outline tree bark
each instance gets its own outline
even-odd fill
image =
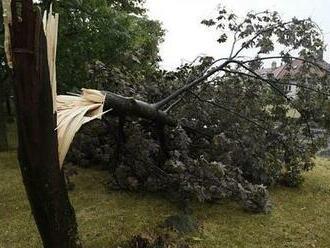
[[[5,109],[6,98],[5,95],[5,88],[6,78],[0,82],[0,152],[3,151],[7,151],[8,149],[7,128],[7,117]]]
[[[154,121],[172,126],[176,125],[176,121],[172,118],[166,113],[156,108],[155,104],[152,104],[131,98],[122,96],[109,92],[105,92],[106,94],[105,104],[104,109],[113,109],[113,112],[119,114],[117,115],[133,116],[145,118]]]
[[[57,136],[55,129],[56,125],[56,115],[53,111],[53,102],[48,68],[46,39],[43,29],[40,10],[33,7],[32,0],[12,0],[12,8],[13,20],[11,31],[13,66],[14,91],[16,104],[19,146],[18,151],[18,158],[25,187],[31,207],[44,247],[51,248],[72,248],[81,247],[78,235],[76,219],[74,210],[69,200],[63,173],[59,166]]]
[[[8,70],[8,76],[6,80],[5,81],[5,88],[4,92],[5,98],[5,106],[7,117],[7,123],[9,122],[13,122],[14,116],[13,110],[12,109],[11,102],[12,88],[13,84],[9,68]]]

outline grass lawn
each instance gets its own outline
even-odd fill
[[[237,204],[230,202],[219,204],[194,204],[194,212],[201,223],[201,229],[196,233],[181,237],[181,239],[187,240],[192,246],[198,248],[221,247],[248,247],[259,248],[274,247],[278,248],[285,247],[330,247],[330,161],[318,159],[316,169],[305,175],[306,181],[300,189],[290,189],[280,187],[270,190],[275,207],[271,214],[266,215],[262,214],[255,215],[244,212]],[[92,248],[115,247],[135,234],[145,233],[150,234],[159,231],[158,225],[167,217],[177,213],[177,206],[161,198],[154,196],[121,192],[107,192],[105,185],[107,178],[106,172],[79,169],[79,175],[73,179],[76,186],[74,191],[69,194],[75,208],[79,224],[80,233],[85,247]],[[40,241],[23,187],[20,174],[16,160],[16,153],[14,151],[7,153],[0,153],[0,248],[41,247]]]

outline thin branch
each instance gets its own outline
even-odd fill
[[[280,80],[274,79],[267,79],[273,82],[274,84],[287,85],[297,86],[299,88],[305,89],[316,93],[321,94],[325,96],[329,96],[330,98],[330,94],[326,93],[323,92],[312,88],[307,86],[298,84],[299,83],[285,82],[280,82]],[[260,78],[255,76],[251,74],[245,73],[240,71],[236,71],[224,69],[222,71],[232,74],[236,74],[247,77],[255,79],[260,80]]]
[[[237,58],[239,52],[234,56],[232,56],[234,52],[236,43],[238,43],[236,42],[242,39],[237,39],[237,36],[239,32],[241,27],[244,25],[245,21],[245,20],[241,22],[237,27],[237,29],[234,35],[234,39],[231,50],[229,58],[232,59]],[[253,15],[258,16],[265,13],[265,11],[263,11],[261,12],[256,13]],[[249,14],[254,13],[251,11],[249,12],[247,13]],[[235,23],[237,26],[236,20]]]
[[[296,83],[288,82],[281,82],[278,80],[274,80],[272,81],[276,84],[285,85],[290,85],[295,86],[299,88],[305,89],[319,94],[330,97],[330,94],[328,93],[323,92],[312,88],[307,86],[301,85]]]
[[[202,102],[204,102],[214,106],[232,114],[238,116],[238,117],[247,121],[253,124],[259,128],[266,131],[270,131],[265,127],[264,127],[258,123],[239,113],[231,109],[216,103],[216,102],[204,99],[199,96],[193,92],[191,91],[187,91],[197,99]]]
[[[208,73],[206,72],[212,68],[212,66],[213,66],[217,63],[224,60],[228,60],[226,61],[230,60],[230,58],[224,57],[225,58],[220,58],[212,62],[208,67],[208,68],[205,69],[202,73],[202,75],[206,73]]]
[[[231,51],[229,57],[230,58],[232,58],[230,59],[235,58],[231,55],[233,55],[235,48],[235,46],[237,42],[237,32],[235,32],[234,36],[234,40],[232,44]]]
[[[186,125],[181,125],[183,129],[187,129],[188,131],[193,132],[209,139],[210,141],[213,137],[213,136],[204,132],[203,132],[199,130]]]
[[[228,60],[219,66],[214,68],[206,74],[194,80],[182,87],[177,90],[167,97],[160,101],[152,105],[157,109],[159,109],[168,103],[192,88],[205,80],[217,72],[224,68],[230,63],[233,61]]]
[[[315,66],[322,70],[323,70],[328,73],[330,73],[330,70],[329,70],[318,63],[313,61],[307,60],[300,57],[290,56],[288,57],[286,57],[286,58],[298,60]],[[245,64],[250,63],[252,62],[265,60],[278,59],[282,59],[285,57],[283,56],[271,56],[269,57],[261,57],[249,60],[243,61],[240,63]]]
[[[168,107],[168,108],[163,112],[168,113],[180,103],[183,99],[183,97],[180,98]]]
[[[266,83],[271,86],[274,90],[287,100],[287,101],[292,107],[298,111],[302,118],[305,122],[308,129],[310,140],[311,138],[312,144],[314,144],[314,140],[312,135],[311,132],[310,125],[309,125],[307,117],[301,112],[295,104],[293,104],[291,99],[284,93],[279,89],[272,83],[268,80],[264,78],[251,69],[246,66],[240,62],[238,61],[231,61],[235,63],[236,63],[251,73],[257,77],[262,81]]]
[[[232,62],[237,64],[254,75],[262,81],[269,85],[272,88],[283,97],[289,102],[291,102],[291,99],[283,92],[278,88],[269,80],[266,79],[261,76],[254,71],[243,64],[242,62],[238,61],[232,61]]]
[[[281,26],[285,26],[285,25],[293,23],[293,21],[287,21],[289,22],[281,23],[276,25],[272,25],[268,27],[263,29],[256,33],[256,35],[254,36],[249,40],[245,43],[242,44],[242,46],[235,54],[232,58],[234,59],[235,58],[255,40],[261,35],[264,33],[274,29]],[[300,21],[305,21],[308,19],[304,19]]]

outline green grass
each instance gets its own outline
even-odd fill
[[[201,224],[201,229],[196,233],[180,238],[186,240],[194,247],[198,248],[221,247],[258,247],[262,248],[271,247],[294,247],[330,247],[330,161],[318,159],[316,169],[305,175],[306,181],[300,189],[291,189],[280,187],[271,190],[272,198],[275,206],[271,214],[266,215],[262,214],[256,215],[244,212],[237,204],[230,202],[219,204],[193,204],[194,212]],[[107,192],[105,184],[107,180],[107,173],[98,171],[81,169],[74,179],[76,189],[69,194],[76,211],[81,236],[85,247],[92,248],[115,247],[135,234],[144,233],[151,235],[160,230],[158,226],[166,217],[178,213],[175,205],[164,199],[154,196],[120,192]],[[16,160],[16,153],[14,151],[7,153],[0,153],[0,248],[41,247],[40,241],[23,187],[20,174]]]

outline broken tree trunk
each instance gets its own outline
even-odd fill
[[[106,96],[104,105],[104,109],[107,110],[112,109],[114,112],[124,116],[132,116],[144,118],[154,121],[158,123],[166,124],[172,126],[176,125],[176,121],[172,118],[165,112],[160,110],[153,104],[134,99],[135,98],[126,97],[109,92],[105,92]]]
[[[7,115],[5,109],[6,96],[5,93],[5,86],[7,78],[6,78],[0,82],[0,152],[8,150],[7,128],[6,123],[7,125]]]
[[[12,14],[11,39],[13,63],[14,90],[16,101],[19,147],[17,152],[24,184],[35,220],[45,248],[72,248],[81,247],[78,236],[76,220],[74,210],[70,203],[63,173],[59,165],[57,135],[55,130],[56,124],[56,115],[53,111],[53,103],[47,56],[47,47],[40,10],[33,7],[32,0],[13,0],[11,6]]]

